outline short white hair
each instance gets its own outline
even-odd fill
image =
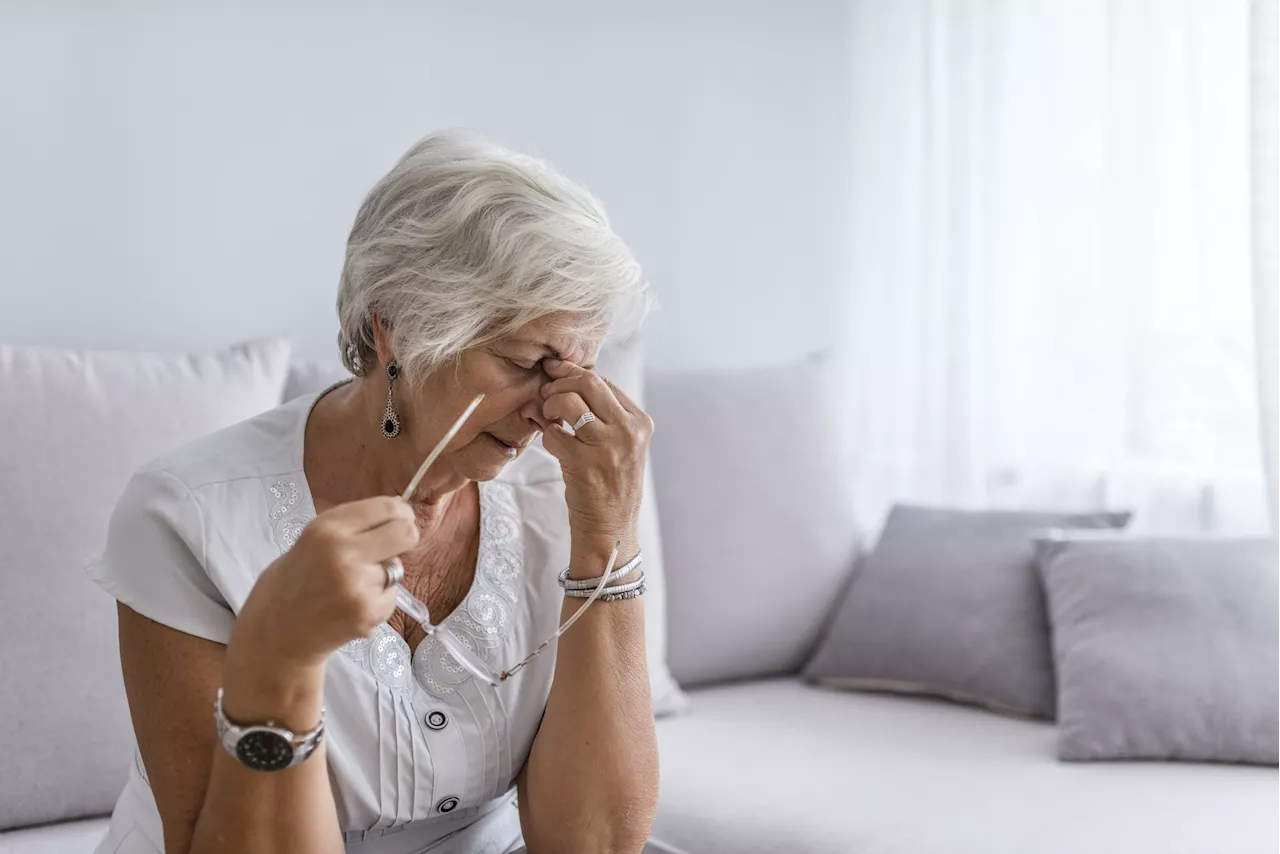
[[[467,349],[498,338],[540,317],[564,311],[573,315],[571,332],[602,339],[611,331],[630,331],[637,327],[654,302],[634,256],[612,230],[600,203],[586,191],[539,161],[465,135],[436,133],[416,143],[364,199],[350,234],[338,294],[341,357],[349,370],[361,377],[378,364],[372,325],[374,313],[383,321],[397,362],[415,377],[431,371]]]

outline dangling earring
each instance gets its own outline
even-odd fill
[[[386,368],[388,380],[388,394],[382,418],[382,434],[389,439],[399,436],[401,432],[401,425],[399,417],[394,407],[392,390],[394,381],[400,374],[400,370],[396,360],[391,360]]]

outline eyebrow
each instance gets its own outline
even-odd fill
[[[510,343],[532,347],[537,349],[542,353],[555,359],[561,361],[567,361],[564,355],[558,350],[545,343],[532,341],[521,339],[513,339]],[[580,366],[587,370],[594,370],[595,365],[593,364]]]

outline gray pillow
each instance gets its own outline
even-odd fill
[[[1276,765],[1278,749],[1277,546],[1275,541],[1090,538],[1069,536],[1041,543],[1040,566],[1051,617],[1059,703],[1059,756],[1068,760],[1127,759],[1180,759]]]
[[[1120,528],[1129,522],[1129,513],[1103,512],[1082,514],[934,509],[899,505],[891,511],[880,540],[849,589],[805,674],[812,680],[837,687],[937,695],[1013,714],[1050,719],[1054,716],[1054,688],[1049,637],[1042,593],[1035,569],[1035,534],[1049,528]]]
[[[656,423],[651,455],[661,516],[668,589],[669,664],[681,686],[799,671],[811,652],[832,602],[844,588],[856,555],[858,535],[840,454],[840,430],[829,411],[828,369],[818,361],[744,370],[703,370],[652,375],[647,382],[648,410]]]
[[[109,812],[127,777],[134,741],[118,661],[115,603],[86,578],[83,565],[101,551],[112,510],[131,474],[143,463],[192,439],[277,406],[284,386],[290,348],[282,339],[245,344],[210,355],[85,352],[0,345],[0,618],[0,767],[0,829]]]

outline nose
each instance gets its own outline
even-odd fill
[[[540,390],[535,390],[534,395],[524,402],[520,407],[518,411],[521,418],[525,421],[540,425],[544,420],[541,409],[542,403],[542,398]]]

